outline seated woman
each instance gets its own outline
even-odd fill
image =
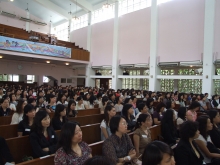
[[[164,108],[167,106],[165,104],[161,102],[162,103],[159,103],[156,107],[156,109],[153,114],[153,121],[155,125],[157,125],[161,124],[161,121],[163,117]]]
[[[218,149],[213,145],[211,139],[209,135],[209,131],[211,131],[213,127],[213,126],[209,118],[210,117],[203,115],[205,116],[199,116],[197,119],[198,124],[199,122],[199,129],[200,133],[199,137],[194,141],[196,142],[198,146],[200,151],[202,154],[204,158],[204,162],[210,165],[219,165],[220,163],[220,153]]]
[[[9,100],[6,98],[2,98],[0,101],[0,106],[1,104],[0,109],[0,116],[9,116],[11,111],[11,109],[9,107]]]
[[[60,148],[56,151],[54,161],[54,165],[83,165],[86,160],[92,157],[90,147],[86,143],[82,141],[82,132],[78,124],[73,122],[68,122],[63,125],[60,135],[60,138],[58,142],[58,148]]]
[[[37,108],[42,109],[40,108],[45,108],[44,101],[44,97],[40,96],[37,98],[36,107]]]
[[[175,161],[174,159],[172,150],[167,144],[160,141],[156,141],[149,143],[145,149],[145,150],[142,156],[142,165],[175,165]]]
[[[199,102],[195,101],[191,103],[189,107],[189,110],[186,112],[187,120],[196,121],[197,117],[197,112],[195,111],[199,111],[200,107],[201,106]]]
[[[179,100],[180,107],[187,107],[185,106],[184,97],[184,93],[179,93],[178,98],[178,102]]]
[[[85,109],[83,102],[83,101],[82,97],[78,97],[77,100],[78,103],[76,105],[76,109],[74,110],[81,110]]]
[[[101,102],[99,102],[100,113],[103,114],[104,114],[104,111],[109,99],[107,98],[109,97],[105,96],[103,97]]]
[[[211,139],[214,145],[218,148],[220,148],[220,126],[219,128],[220,120],[220,116],[218,111],[216,110],[210,110],[208,113],[208,114],[210,118],[210,120],[213,125],[213,129],[209,132],[210,134]]]
[[[177,130],[179,130],[180,125],[185,122],[183,121],[186,121],[186,108],[184,107],[180,107],[178,110],[178,117],[176,122],[177,126]]]
[[[7,165],[7,163],[15,164],[15,163],[11,154],[8,146],[4,138],[2,137],[0,137],[0,147],[1,145],[0,150],[0,165],[4,165],[4,164]],[[5,163],[6,161],[6,164]]]
[[[134,160],[136,157],[136,153],[134,149],[134,147],[130,138],[127,134],[127,123],[125,119],[121,116],[117,115],[113,117],[112,117],[110,121],[110,129],[112,134],[109,138],[104,141],[102,151],[103,156],[105,156],[110,160],[110,164],[113,165],[122,165],[122,164],[126,165],[130,162]]]
[[[136,122],[140,114],[149,114],[150,115],[149,111],[147,110],[149,110],[146,105],[146,104],[141,102],[141,103],[138,104],[137,107],[139,111],[139,112],[135,117]]]
[[[75,111],[76,103],[73,99],[70,99],[68,103],[67,110],[67,117],[77,117],[77,115],[78,111],[76,109]]]
[[[154,99],[152,98],[148,98],[146,104],[149,110],[150,114],[153,114],[154,113],[153,102],[154,104]]]
[[[89,109],[90,107],[90,94],[88,93],[86,93],[83,98],[83,102],[85,109]]]
[[[126,104],[123,106],[122,113],[126,120],[128,126],[127,128],[128,132],[133,132],[135,129],[136,123],[134,115],[133,117],[133,112],[134,112],[132,104]]]
[[[56,134],[50,125],[50,118],[48,114],[45,110],[39,110],[35,115],[33,124],[31,127],[31,133],[29,137],[33,153],[33,157],[36,158],[42,157],[48,155],[54,154],[56,150],[57,141],[57,137]]]
[[[66,94],[59,94],[57,100],[57,105],[60,104],[66,105],[65,104],[67,105],[68,104],[67,99],[65,95]]]
[[[101,156],[95,156],[91,158],[86,161],[83,165],[110,165],[110,164],[109,160],[105,157]]]
[[[16,109],[17,109],[15,113],[14,113],[12,117],[11,124],[18,124],[23,118],[23,116],[24,108],[27,103],[28,102],[22,99],[21,98],[18,102]]]
[[[48,105],[46,107],[46,111],[49,113],[54,112],[56,108],[56,96],[52,94],[48,97],[50,97],[50,101]]]
[[[10,101],[10,109],[14,111],[16,111],[16,107],[18,103],[17,104],[16,98],[14,93],[12,93],[9,95]]]
[[[54,130],[61,130],[62,126],[67,122],[66,111],[66,109],[64,105],[62,104],[58,104],[56,107],[54,116],[53,116],[52,120],[51,124],[52,122],[52,128],[53,126]]]
[[[213,95],[212,98],[211,104],[213,108],[217,109],[218,105],[219,105],[217,101],[219,98],[218,99],[217,95]]]
[[[102,121],[100,126],[101,130],[101,140],[104,140],[108,138],[111,134],[110,127],[109,128],[109,123],[112,117],[116,115],[116,111],[114,107],[112,106],[106,106],[104,113],[105,117],[106,118]]]
[[[121,112],[123,108],[122,102],[123,103],[122,97],[116,97],[115,101],[116,99],[116,103],[115,106],[116,112]]]
[[[180,126],[180,134],[181,138],[178,144],[175,149],[175,157],[176,165],[202,165],[203,163],[203,159],[204,159],[202,155],[198,149],[197,145],[194,140],[198,138],[199,136],[198,124],[195,122],[191,121],[187,121]]]
[[[166,109],[169,110],[167,109],[173,110],[175,117],[175,121],[177,118],[177,112],[174,110],[175,106],[175,102],[173,101],[167,101],[166,104]]]
[[[161,122],[161,132],[164,139],[164,143],[165,142],[169,145],[173,145],[177,143],[178,142],[177,133],[174,123],[175,119],[175,116],[173,110],[168,109],[164,114],[163,118]]]
[[[18,136],[25,136],[30,134],[32,123],[33,125],[33,122],[36,112],[33,105],[29,104],[27,104],[24,108],[24,112],[23,119],[18,125]]]
[[[136,152],[136,156],[138,157],[143,154],[144,150],[147,145],[147,144],[151,142],[151,133],[149,129],[150,128],[152,124],[152,120],[151,115],[147,114],[140,114],[137,120],[136,129],[134,132],[133,139]]]

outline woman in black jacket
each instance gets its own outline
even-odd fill
[[[50,126],[50,118],[48,114],[45,110],[41,110],[36,113],[33,124],[31,127],[30,142],[32,147],[33,153],[33,157],[36,158],[42,157],[47,155],[54,154],[56,151],[57,138],[56,134],[52,128]]]
[[[164,115],[161,122],[161,127],[162,135],[164,139],[164,143],[165,142],[170,145],[173,145],[177,143],[178,142],[177,133],[176,129],[174,125],[175,117],[173,110],[169,109],[164,113]]]
[[[199,137],[198,124],[195,122],[189,121],[185,121],[180,127],[180,134],[181,138],[177,146],[174,151],[175,161],[176,161],[176,165],[202,165],[203,163],[203,157],[198,148],[196,143],[193,140]]]
[[[218,111],[216,110],[210,110],[208,113],[208,114],[210,118],[210,120],[213,125],[213,129],[209,132],[210,134],[211,139],[214,145],[218,148],[220,148],[220,125],[219,127],[220,120],[220,116]]]
[[[58,104],[56,107],[54,116],[52,120],[52,125],[55,131],[56,130],[61,130],[62,126],[67,122],[66,111],[66,109],[64,105],[62,104]]]

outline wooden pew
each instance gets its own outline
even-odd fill
[[[17,164],[18,165],[54,165],[54,154],[43,158],[39,158],[25,162]],[[89,146],[92,150],[92,155],[94,156],[98,155],[102,155],[102,149],[103,141],[99,141],[101,142],[94,143],[89,145]]]
[[[69,121],[75,121],[77,122],[82,126],[90,124],[101,123],[101,122],[104,118],[104,114],[96,114],[94,115],[89,115],[77,117],[73,118],[75,117],[68,118]]]
[[[30,156],[32,156],[32,149],[30,143],[29,136],[24,136],[22,137],[18,137],[14,138],[6,139],[6,143],[7,143],[11,153],[13,156],[14,160],[16,163],[20,163],[25,155]],[[98,124],[94,124],[87,126],[83,126],[81,127],[83,135],[83,141],[84,141],[89,144],[101,141],[101,134],[100,123],[96,123]],[[59,138],[60,132],[61,131],[55,131],[57,132]]]
[[[159,140],[159,138],[161,134],[161,125],[155,125],[150,128],[151,133],[151,137],[152,141],[157,140]]]
[[[104,118],[104,114],[100,114],[96,115],[91,115],[78,117],[74,118],[72,117],[67,120],[71,121],[75,121],[77,122],[82,126],[83,126],[91,124],[101,123],[101,122]],[[13,124],[15,125],[0,125],[0,136],[6,139],[11,138],[17,137],[17,134],[18,124]]]
[[[3,116],[5,117],[0,117],[0,125],[7,125],[11,123],[11,120],[12,116]]]
[[[92,109],[78,110],[78,114],[77,115],[78,117],[83,116],[89,115],[100,114],[100,108],[94,108]]]
[[[89,144],[95,143],[101,141],[101,132],[100,123],[96,123],[96,124],[87,125],[85,126],[81,126],[82,134],[83,139],[82,140]],[[61,131],[60,130],[56,130],[58,131],[55,131],[59,139]]]
[[[17,129],[18,131],[18,124],[14,124],[12,125],[0,125],[0,136],[6,139],[11,138],[18,137],[17,131],[18,133]]]

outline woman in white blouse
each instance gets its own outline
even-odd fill
[[[82,97],[78,97],[77,100],[78,103],[76,105],[75,110],[81,110],[85,109],[83,102],[83,101]]]
[[[88,93],[87,92],[84,96],[83,103],[85,107],[85,109],[89,109],[90,107],[90,94]]]
[[[23,100],[19,100],[16,108],[17,109],[15,113],[13,114],[11,124],[17,124],[22,120],[23,116],[24,108],[27,103],[27,101]]]

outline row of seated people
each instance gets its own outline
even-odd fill
[[[127,136],[128,128],[125,117],[116,115],[111,117],[108,126],[110,129],[111,135],[104,141],[102,154],[108,159],[111,165],[120,164],[125,164],[133,160],[136,164],[140,164],[141,160],[143,165],[149,165],[146,162],[151,160],[151,157],[157,157],[154,164],[162,164],[174,165],[174,160],[173,155],[169,145],[166,145],[160,142],[155,142],[151,143],[149,127],[152,123],[151,115],[147,114],[142,114],[138,117],[137,128],[134,133],[133,139],[134,143],[133,146],[132,141],[128,135]],[[180,129],[180,139],[174,151],[175,160],[177,165],[190,165],[195,164],[202,165],[203,161],[208,164],[212,164],[216,165],[220,163],[220,153],[216,143],[215,143],[213,139],[219,139],[219,129],[218,125],[220,122],[219,113],[215,110],[210,110],[209,115],[202,115],[197,118],[196,122],[188,120],[181,124]],[[82,142],[82,133],[78,123],[66,122],[62,128],[60,137],[57,144],[56,135],[49,126],[50,119],[46,111],[38,111],[34,120],[34,121],[39,120],[42,129],[33,130],[30,136],[30,140],[33,150],[38,151],[34,157],[37,157],[55,153],[54,164],[60,165],[65,164],[82,164],[92,156],[92,151],[85,142]],[[167,110],[165,116],[172,111]],[[165,123],[162,123],[162,132],[163,130],[163,124],[169,124],[169,122]],[[157,158],[162,155],[160,151],[165,155],[160,158]],[[111,108],[112,114],[116,109]],[[156,151],[158,148],[158,154]]]

